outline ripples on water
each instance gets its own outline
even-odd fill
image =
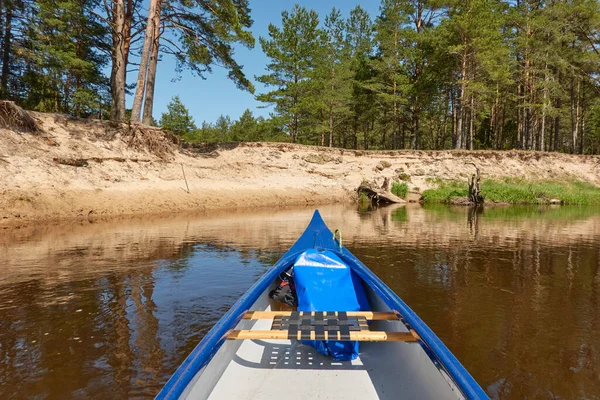
[[[87,225],[72,224],[0,232],[0,398],[103,398],[152,397],[208,330],[299,236],[312,216],[309,208],[162,219],[135,220]],[[463,208],[390,208],[362,213],[345,206],[330,206],[320,209],[330,227],[343,229],[344,243],[413,308],[442,339],[492,397],[504,399],[539,398],[600,398],[600,210],[581,208],[499,208],[477,213]]]

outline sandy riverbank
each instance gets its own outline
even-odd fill
[[[122,215],[255,207],[350,202],[355,198],[355,190],[363,179],[382,179],[404,173],[410,176],[409,189],[417,193],[429,187],[428,178],[465,179],[474,169],[466,163],[474,162],[480,167],[485,177],[522,177],[530,179],[578,179],[600,185],[599,156],[577,156],[562,154],[510,151],[506,152],[480,151],[399,151],[367,152],[278,143],[250,143],[186,149],[171,143],[159,151],[150,143],[151,151],[139,141],[140,131],[133,135],[126,125],[113,125],[107,122],[73,120],[53,114],[32,113],[42,130],[34,135],[0,128],[0,225],[52,219],[73,218],[97,219]],[[380,171],[375,167],[384,159],[392,165]],[[154,128],[151,134],[158,138],[163,134]]]

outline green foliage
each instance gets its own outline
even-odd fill
[[[529,181],[517,179],[506,179],[501,181],[491,180],[484,180],[481,185],[481,190],[486,202],[499,202],[511,204],[548,204],[552,199],[560,200],[563,204],[586,205],[600,205],[600,188],[591,184],[578,181]],[[468,193],[467,183],[454,181],[440,181],[436,189],[425,190],[422,195],[423,201],[430,203],[451,203],[453,199],[460,197],[466,197]]]
[[[259,101],[274,104],[279,117],[283,120],[294,143],[302,136],[303,141],[310,138],[310,134],[315,132],[315,122],[314,117],[319,107],[319,102],[314,95],[319,83],[309,79],[315,68],[316,61],[320,54],[324,36],[323,31],[318,28],[319,20],[316,12],[297,5],[296,4],[290,13],[286,11],[282,12],[282,30],[271,23],[268,28],[270,39],[260,38],[262,49],[270,60],[267,66],[269,74],[257,77],[258,81],[269,87],[275,87],[272,91],[256,96]]]
[[[392,184],[391,191],[393,194],[403,199],[406,198],[408,191],[408,186],[406,182],[393,182]]]
[[[175,96],[167,106],[168,111],[162,114],[159,123],[160,127],[181,136],[188,137],[194,133],[197,129],[193,119],[189,114],[188,109],[183,104],[178,96]]]
[[[241,67],[234,58],[234,45],[238,44],[247,48],[254,48],[255,40],[249,29],[252,25],[253,21],[250,15],[248,0],[210,0],[200,1],[163,2],[163,15],[172,15],[176,23],[167,23],[165,27],[170,28],[170,34],[175,37],[166,42],[163,38],[162,44],[166,53],[174,54],[176,62],[176,73],[181,73],[184,69],[188,69],[193,73],[203,78],[212,71],[212,65],[218,65],[228,70],[228,76],[236,85],[240,89],[254,93],[254,85],[245,75]],[[178,40],[179,45],[175,44]]]
[[[7,63],[7,76],[2,78],[1,97],[12,99],[25,108],[46,112],[57,112],[69,114],[79,117],[100,117],[107,113],[109,104],[108,81],[103,75],[102,70],[109,61],[103,51],[103,38],[108,32],[97,17],[87,11],[95,5],[94,0],[68,1],[44,0],[29,3],[25,0],[10,0],[3,3],[9,8],[5,11],[11,14],[11,23],[0,30],[5,34],[0,43],[1,48],[9,47],[9,56],[1,61]],[[0,23],[6,23],[8,19],[2,18]]]
[[[200,128],[193,127],[184,134],[184,139],[189,142],[205,142],[209,143],[226,142],[253,142],[251,141],[283,142],[288,141],[289,137],[285,134],[275,118],[266,119],[262,117],[255,118],[250,110],[246,110],[238,120],[232,121],[229,116],[220,116],[214,124],[203,122]]]

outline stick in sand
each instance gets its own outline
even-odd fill
[[[183,174],[183,175],[186,185],[188,195],[190,192],[189,188],[185,174],[184,167],[183,168],[183,163],[181,163],[181,166]]]

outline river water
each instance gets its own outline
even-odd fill
[[[285,251],[303,231],[314,209],[294,208],[88,223],[75,223],[0,231],[0,398],[93,398],[97,399],[153,397],[175,369],[217,320]],[[432,207],[382,208],[371,211],[338,205],[319,208],[330,227],[342,229],[344,244],[415,310],[467,368],[493,399],[600,399],[600,209],[565,207],[527,207],[495,208],[476,213],[465,208]]]

